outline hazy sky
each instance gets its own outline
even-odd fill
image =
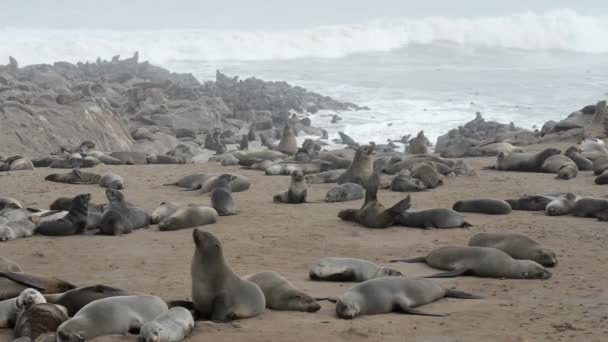
[[[267,28],[295,28],[331,24],[357,23],[376,18],[397,17],[419,17],[436,15],[451,16],[468,16],[495,15],[528,11],[542,11],[561,8],[572,8],[583,14],[608,13],[608,0],[419,0],[202,0],[1,0],[11,4],[4,4],[0,13],[0,27],[33,28],[95,28],[118,29],[204,28],[262,29]]]

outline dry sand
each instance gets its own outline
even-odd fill
[[[97,173],[109,170],[126,178],[126,199],[151,211],[163,200],[210,205],[210,196],[160,185],[189,174],[201,172],[234,172],[250,177],[252,185],[249,191],[233,194],[240,214],[230,217],[221,217],[219,223],[203,227],[216,235],[223,241],[227,260],[236,273],[243,275],[264,270],[278,271],[312,296],[341,295],[351,284],[312,282],[307,279],[309,267],[322,257],[331,256],[358,257],[382,264],[391,258],[420,256],[439,246],[465,245],[471,236],[480,232],[514,232],[526,234],[556,251],[560,261],[549,280],[506,280],[465,277],[439,280],[442,284],[484,296],[483,300],[443,299],[424,307],[425,311],[451,314],[446,318],[392,314],[362,317],[349,321],[336,318],[333,304],[325,302],[317,313],[267,311],[258,317],[227,324],[198,323],[189,341],[429,341],[605,341],[608,337],[608,279],[607,222],[571,217],[547,217],[543,213],[517,212],[505,216],[465,215],[474,226],[469,229],[433,230],[428,231],[398,227],[381,230],[366,229],[351,223],[340,221],[336,215],[339,209],[360,207],[361,201],[334,204],[310,203],[299,205],[272,204],[272,194],[287,189],[289,177],[265,176],[260,172],[209,164],[156,166],[101,166],[92,170]],[[154,227],[121,237],[79,236],[53,238],[38,236],[0,244],[0,255],[10,258],[30,272],[56,276],[80,285],[104,284],[157,295],[168,300],[190,298],[190,263],[193,252],[192,231],[160,232]],[[572,191],[585,196],[605,197],[607,187],[594,185],[592,172],[582,172],[575,180],[565,181],[555,180],[554,175],[479,170],[493,158],[469,159],[478,171],[478,176],[449,178],[444,186],[432,191],[412,194],[412,201],[416,208],[450,207],[456,200],[479,197],[507,198],[550,191]],[[65,171],[42,168],[33,171],[4,173],[0,177],[0,196],[16,197],[26,206],[45,208],[58,197],[90,192],[95,203],[105,202],[103,189],[96,186],[58,184],[44,181],[46,174]],[[435,271],[421,264],[393,264],[408,276],[430,275]],[[321,201],[332,184],[310,186],[309,201]],[[406,194],[382,190],[379,195],[384,204],[393,204]],[[103,337],[97,341],[136,341],[135,337]],[[11,341],[11,331],[0,329],[0,341]]]

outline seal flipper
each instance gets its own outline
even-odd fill
[[[459,268],[461,269],[456,269],[451,271],[445,272],[440,273],[429,276],[423,277],[426,278],[438,278],[457,277],[463,275],[468,271],[470,271],[466,268]]]
[[[35,289],[41,291],[47,290],[41,282],[26,274],[19,273],[15,272],[6,271],[4,272],[0,272],[0,276],[11,280],[21,284]]]
[[[377,194],[379,181],[379,177],[377,173],[373,173],[368,180],[365,195],[365,201],[363,206],[364,206],[371,202],[376,201],[377,201]]]
[[[317,297],[313,299],[316,301],[328,301],[334,303],[336,303],[338,301],[338,297],[333,297],[329,296],[331,297]]]
[[[407,197],[403,199],[390,208],[389,211],[390,212],[398,215],[403,213],[408,210],[411,206],[411,196],[407,194]]]
[[[416,257],[418,258],[404,259],[394,259],[388,261],[392,263],[396,262],[413,263],[426,263],[426,257]]]
[[[466,221],[464,221],[462,225],[461,224],[460,228],[464,228],[464,229],[474,226]]]
[[[445,296],[446,297],[450,298],[471,299],[483,299],[483,297],[478,295],[473,294],[458,290],[448,289],[447,290]]]
[[[445,317],[449,315],[445,314],[437,314],[429,313],[422,311],[413,308],[407,304],[407,301],[402,300],[398,300],[398,303],[395,304],[396,308],[395,309],[399,312],[406,313],[404,314],[419,315],[424,316],[441,317]]]

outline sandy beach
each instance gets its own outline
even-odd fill
[[[339,219],[336,215],[340,209],[360,207],[361,201],[341,203],[308,203],[300,205],[272,204],[272,194],[286,189],[289,177],[265,176],[260,172],[207,163],[186,165],[98,166],[93,171],[99,173],[110,170],[123,176],[127,184],[124,192],[128,200],[152,212],[162,200],[210,205],[210,196],[161,185],[193,173],[238,173],[251,178],[252,186],[248,191],[234,194],[239,215],[220,218],[219,223],[203,227],[221,239],[227,260],[234,271],[241,275],[267,270],[278,271],[311,296],[337,296],[346,291],[352,284],[308,281],[308,270],[318,259],[328,256],[358,257],[382,264],[392,258],[420,256],[439,246],[465,245],[471,236],[480,232],[514,232],[526,234],[558,252],[559,262],[550,280],[506,280],[466,277],[438,280],[441,284],[484,296],[484,300],[465,300],[443,299],[424,307],[429,312],[451,314],[445,318],[392,314],[362,317],[349,321],[336,318],[333,303],[324,302],[318,313],[266,311],[258,317],[225,324],[198,322],[188,341],[309,341],[314,340],[429,341],[604,341],[607,333],[608,279],[602,274],[608,261],[606,223],[595,220],[571,217],[549,217],[540,212],[516,212],[503,216],[467,214],[465,219],[474,225],[470,229],[425,230],[396,227],[380,230],[367,229]],[[173,232],[161,232],[154,227],[120,237],[94,236],[46,237],[38,236],[2,243],[0,254],[18,263],[25,271],[58,277],[80,285],[105,284],[137,292],[157,295],[167,300],[190,298],[190,263],[194,248],[191,229]],[[507,198],[550,191],[571,191],[584,196],[605,197],[605,188],[594,184],[592,172],[581,172],[577,178],[569,181],[556,180],[552,174],[501,172],[480,169],[490,163],[493,158],[469,158],[470,163],[477,169],[478,176],[449,178],[444,186],[431,191],[411,194],[414,208],[451,207],[456,200],[479,197]],[[57,197],[91,192],[94,204],[105,202],[104,189],[97,186],[57,184],[43,180],[45,176],[58,170],[42,168],[32,171],[0,173],[1,196],[15,197],[28,207],[46,208]],[[409,277],[429,275],[435,271],[421,264],[393,264]],[[322,201],[331,184],[309,186],[309,202]],[[393,204],[406,194],[382,190],[379,195],[384,204]],[[110,336],[95,341],[137,340],[135,336],[126,337]],[[0,329],[0,341],[11,341],[12,331]]]

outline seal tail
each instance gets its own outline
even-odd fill
[[[448,289],[447,289],[445,297],[453,298],[468,299],[483,299],[483,297],[478,295],[473,294],[458,290]]]
[[[415,257],[417,258],[405,259],[393,259],[388,261],[392,263],[396,262],[413,263],[425,263],[426,261],[426,257]]]

